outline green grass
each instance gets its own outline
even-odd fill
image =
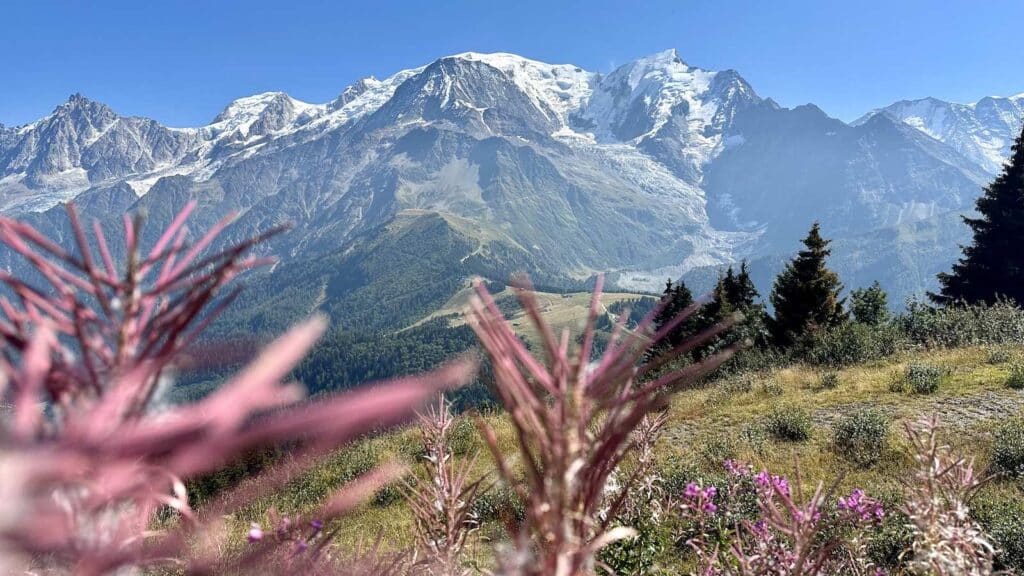
[[[701,472],[720,473],[719,456],[731,456],[791,477],[799,469],[803,490],[813,490],[819,481],[829,485],[839,477],[841,491],[863,486],[870,493],[892,493],[900,490],[900,480],[907,478],[913,464],[904,441],[903,424],[927,414],[955,397],[968,408],[995,394],[1000,398],[1024,398],[1019,392],[1005,388],[1011,365],[989,363],[990,349],[978,347],[910,354],[837,371],[839,385],[823,389],[820,368],[800,366],[732,378],[750,381],[742,385],[723,381],[677,394],[670,407],[668,426],[658,449],[661,461],[681,461]],[[349,448],[316,465],[292,490],[285,490],[254,509],[231,519],[229,525],[241,540],[249,522],[262,520],[270,507],[285,513],[314,510],[325,494],[343,484],[357,449]],[[890,422],[889,443],[872,467],[858,466],[837,453],[833,439],[833,425],[852,411],[869,407],[883,412]],[[412,541],[412,516],[401,500],[384,507],[368,503],[340,521],[337,542],[343,549],[380,535],[392,546],[403,546]],[[950,418],[948,441],[976,459],[979,470],[988,468],[992,432],[999,419],[957,419],[941,408],[939,417]],[[814,433],[804,442],[779,441],[748,432],[763,429],[766,417],[782,405],[802,409],[813,419]],[[396,460],[406,463],[414,473],[419,469],[416,461],[419,442],[417,430],[408,427],[365,440],[362,446],[376,455],[379,461]],[[942,385],[934,394],[923,396],[891,391],[893,378],[902,378],[909,364],[930,364],[944,370]],[[582,296],[562,299],[560,295],[545,295],[547,310],[556,325],[569,325],[578,320],[587,302]],[[494,540],[503,533],[495,521],[477,531],[470,556],[485,562]],[[503,452],[515,455],[515,441],[509,421],[499,414],[484,418],[496,431]],[[481,476],[493,470],[493,461],[481,442],[474,472]],[[997,495],[1014,491],[1000,480],[985,489]]]
[[[587,318],[592,294],[579,292],[563,294],[544,292],[534,292],[542,313],[555,332],[559,333],[565,328],[577,334]],[[475,289],[468,287],[460,290],[447,301],[440,309],[405,329],[422,324],[431,319],[441,317],[449,317],[449,326],[458,326],[466,323],[464,313]],[[533,326],[525,311],[518,310],[508,319],[514,328],[532,345],[540,345],[539,334]],[[635,293],[621,292],[605,292],[601,298],[602,310],[616,302],[640,298],[645,295]],[[515,289],[507,288],[493,296],[498,301],[508,298],[516,298]]]

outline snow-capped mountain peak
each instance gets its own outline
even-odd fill
[[[224,135],[238,139],[243,139],[275,133],[293,127],[297,120],[308,121],[317,117],[327,110],[327,106],[311,104],[297,100],[282,92],[268,92],[238,99],[229,104],[206,129],[219,136]]]
[[[715,118],[721,106],[731,106],[730,101],[737,99],[752,102],[760,100],[746,82],[734,71],[717,72],[705,70],[688,64],[681,58],[676,50],[670,49],[623,65],[601,79],[581,116],[593,129],[599,140],[639,141],[657,134],[661,129],[674,120],[677,128],[700,134],[708,127],[716,124]]]
[[[1020,133],[1020,127],[1024,120],[1024,94],[1009,97],[987,97],[972,103],[965,104],[949,102],[931,97],[913,100],[904,100],[870,112],[852,123],[859,126],[875,115],[882,114],[908,125],[937,140],[946,143],[991,174],[1000,172],[1011,145]]]
[[[596,75],[572,64],[550,64],[507,53],[486,53],[466,52],[449,57],[472,62],[482,62],[503,72],[525,93],[533,100],[539,109],[555,111],[562,126],[567,124],[570,113],[579,109],[591,94]]]

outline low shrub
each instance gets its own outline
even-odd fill
[[[752,450],[760,456],[765,456],[769,448],[767,433],[763,427],[755,424],[745,424],[740,431],[740,439]]]
[[[712,389],[705,402],[710,406],[715,406],[726,402],[731,398],[736,395],[753,392],[755,379],[751,374],[742,374],[724,378],[717,383]]]
[[[281,500],[290,503],[288,507],[305,508],[320,502],[333,491],[375,468],[384,458],[379,446],[374,441],[362,441],[331,454],[325,462],[313,468],[301,477],[287,484],[281,494]]]
[[[1024,343],[1024,312],[1018,307],[1006,302],[1002,302],[990,305],[960,305],[936,309],[919,302],[910,302],[906,312],[899,320],[901,331],[907,335],[911,342],[929,347],[955,347],[988,344],[992,345]]]
[[[673,550],[673,537],[666,524],[658,521],[649,514],[628,526],[635,531],[635,537],[620,539],[601,549],[597,559],[612,574],[627,576],[669,576],[676,573],[661,566],[662,557]]]
[[[731,395],[751,392],[754,387],[754,379],[749,375],[741,375],[724,380],[720,385],[721,390]]]
[[[997,348],[990,350],[986,359],[988,364],[996,365],[1008,363],[1012,360],[1013,356],[1010,351],[1004,348]]]
[[[783,404],[776,407],[765,417],[764,428],[771,436],[778,440],[794,442],[804,441],[810,438],[812,432],[813,424],[810,415],[802,408],[788,404]]]
[[[743,350],[721,368],[719,376],[724,378],[732,375],[765,372],[788,365],[791,361],[789,355],[782,351],[769,347],[756,346],[756,347]]]
[[[914,535],[912,530],[909,526],[910,522],[906,515],[899,511],[899,504],[886,507],[887,513],[882,523],[868,538],[866,544],[866,554],[869,560],[886,571],[881,573],[902,574],[901,567],[907,559],[906,551],[910,549],[913,543]]]
[[[904,376],[904,380],[906,385],[905,390],[915,394],[931,394],[937,391],[940,385],[944,371],[940,368],[936,366],[928,364],[911,364],[906,369]]]
[[[1016,363],[1010,366],[1009,374],[1006,381],[1006,386],[1014,390],[1020,390],[1024,389],[1024,364]]]
[[[683,494],[689,483],[704,480],[706,475],[699,469],[694,461],[677,457],[672,457],[657,464],[657,474],[661,479],[662,490],[668,499],[677,498]]]
[[[373,497],[373,502],[376,506],[385,507],[389,506],[397,502],[404,500],[405,496],[405,492],[400,481],[396,481],[385,485],[377,489]]]
[[[992,452],[992,465],[999,471],[1010,474],[1019,475],[1024,472],[1024,417],[1016,417],[1005,421],[995,429],[993,437]]]
[[[716,432],[707,435],[700,439],[698,451],[700,455],[707,463],[716,464],[729,459],[733,459],[737,457],[740,446],[740,441],[736,436],[727,432]]]
[[[510,522],[516,525],[522,522],[525,517],[525,504],[513,490],[507,486],[502,484],[494,487],[479,495],[473,504],[473,513],[479,521],[501,520],[506,523]]]
[[[762,382],[759,392],[765,396],[774,397],[782,396],[785,391],[782,385],[773,379]]]
[[[471,453],[477,450],[479,446],[479,434],[471,417],[459,417],[454,422],[448,434],[448,443],[450,451],[456,456],[463,456]]]
[[[1024,502],[1012,496],[995,496],[982,492],[973,499],[971,505],[971,515],[991,537],[998,549],[994,568],[998,570],[1011,570],[1018,574],[1024,573]]]
[[[840,382],[840,377],[838,373],[834,372],[824,372],[821,376],[818,382],[818,388],[825,390],[833,389],[839,386]]]
[[[840,367],[884,358],[894,354],[906,345],[906,339],[896,324],[887,322],[876,326],[871,326],[856,322],[849,322],[832,329],[815,333],[800,344],[796,353],[799,359],[815,365]]]
[[[871,466],[878,461],[887,445],[889,429],[889,422],[887,417],[877,410],[868,408],[853,413],[840,420],[835,426],[833,438],[833,445],[839,454],[850,461],[862,466]]]

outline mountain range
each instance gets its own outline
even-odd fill
[[[0,212],[25,218],[59,238],[69,237],[58,205],[71,199],[104,226],[115,227],[124,211],[145,210],[154,234],[190,198],[200,203],[193,229],[201,229],[232,211],[239,215],[225,236],[232,240],[289,220],[295,228],[264,248],[289,260],[264,280],[264,301],[252,303],[251,310],[266,310],[289,289],[289,306],[324,308],[365,291],[378,295],[379,279],[401,261],[405,272],[441,288],[392,295],[411,299],[409,316],[384,321],[377,328],[398,327],[436,309],[471,274],[501,280],[521,269],[550,286],[584,286],[596,271],[606,271],[621,288],[655,289],[668,277],[685,276],[699,288],[707,286],[724,264],[750,259],[763,290],[813,221],[821,221],[824,234],[836,239],[834,262],[850,288],[881,279],[897,301],[934,286],[934,273],[949,267],[967,230],[956,222],[1000,168],[1024,120],[1024,94],[960,105],[931,99],[898,102],[845,124],[812,104],[787,109],[760,94],[734,70],[710,71],[688,64],[672,49],[627,64],[605,74],[566,64],[548,64],[509,54],[460,53],[379,80],[371,77],[355,82],[329,103],[309,105],[277,91],[232,101],[210,124],[196,128],[170,128],[150,119],[123,116],[78,94],[35,123],[0,130]],[[10,255],[0,255],[0,265],[16,266]]]

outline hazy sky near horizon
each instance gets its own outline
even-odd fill
[[[761,0],[543,1],[487,2],[455,0],[444,2],[374,0],[370,2],[231,0],[104,1],[4,0],[0,5],[0,124],[18,125],[43,117],[75,91],[110,105],[120,114],[148,116],[173,127],[207,124],[232,99],[261,92],[281,90],[301,100],[318,103],[332,100],[349,84],[368,75],[382,77],[459,51],[510,52],[552,63],[571,63],[603,73],[632,59],[673,47],[690,64],[713,70],[735,68],[762,95],[789,107],[813,101],[831,115],[848,121],[873,108],[898,100],[930,96],[964,103],[986,96],[1024,93],[1024,0],[860,0]]]

